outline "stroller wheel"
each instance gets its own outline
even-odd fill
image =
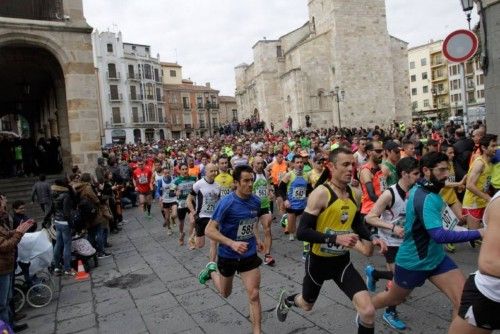
[[[48,285],[51,289],[53,292],[55,289],[55,283],[51,275],[48,271],[41,271],[36,274],[39,279],[40,279],[40,283],[42,283]]]
[[[36,308],[43,307],[47,305],[51,302],[53,295],[53,291],[48,285],[41,283],[32,286],[27,292],[26,298],[29,305]]]
[[[13,295],[14,308],[16,313],[20,311],[24,306],[26,302],[26,298],[24,293],[20,286],[15,285]]]

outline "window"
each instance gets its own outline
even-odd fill
[[[428,93],[428,86],[423,86],[423,93]]]
[[[283,57],[283,54],[281,46],[277,46],[276,50],[277,52],[277,57]]]
[[[176,77],[176,70],[170,70],[170,77]]]
[[[412,109],[414,109],[414,110],[418,108],[418,101],[414,101],[413,103],[412,101]]]
[[[472,103],[476,102],[475,97],[474,91],[469,91],[471,92],[467,92],[467,97],[468,103]]]
[[[148,52],[150,51],[150,48],[149,47],[145,47],[145,51]]]
[[[113,107],[112,110],[112,120],[113,124],[117,124],[122,123],[121,120],[120,108],[118,107]]]
[[[190,107],[189,98],[187,97],[182,97],[183,105],[184,109],[190,109]]]
[[[236,109],[233,109],[232,112],[233,117],[233,121],[237,121],[238,119],[238,114]]]
[[[218,127],[217,119],[218,118],[214,117],[212,119],[212,127],[214,128]]]
[[[107,46],[107,51],[108,53],[112,53],[113,51],[113,45],[110,43],[108,43]]]
[[[154,94],[153,85],[151,83],[147,83],[149,84],[146,84],[145,89],[146,87],[146,98],[148,99],[152,99],[154,98]]]
[[[410,69],[414,69],[415,67],[415,63],[416,62],[412,61],[410,63]]]
[[[198,108],[203,108],[203,98],[200,96],[198,96],[197,99],[197,104]]]
[[[139,120],[138,108],[136,107],[132,107],[132,119],[134,123],[139,123],[140,119]]]
[[[476,81],[477,85],[483,85],[484,83],[484,75],[482,74],[476,76]]]
[[[136,87],[134,86],[130,86],[130,99],[133,100],[137,100]]]
[[[423,106],[425,107],[429,107],[429,100],[427,99],[426,98],[423,102]]]
[[[154,71],[155,80],[156,82],[160,82],[160,78],[158,69],[155,68]]]
[[[133,65],[128,65],[128,78],[132,78],[131,79],[135,78],[134,67]]]
[[[110,96],[111,100],[118,100],[119,98],[118,90],[118,86],[116,85],[110,85]]]
[[[484,90],[478,90],[477,93],[477,98],[480,99],[484,98]]]
[[[428,73],[427,72],[423,72],[422,75],[422,80],[427,80],[428,78]]]
[[[143,67],[144,77],[147,79],[152,79],[152,76],[151,65],[147,64],[144,64]]]
[[[136,46],[134,45],[132,45],[132,50],[135,51],[136,51]]]
[[[147,112],[147,120],[150,122],[155,122],[156,120],[155,105],[153,103],[149,103],[148,105]]]
[[[462,101],[461,96],[461,94],[452,94],[451,97],[451,102],[457,102]]]
[[[456,90],[461,89],[461,83],[460,79],[455,79],[450,81],[451,90]]]
[[[411,82],[415,82],[416,80],[416,75],[411,75]]]
[[[469,89],[473,89],[475,87],[473,78],[467,78],[467,86],[465,86]]]
[[[421,66],[426,66],[427,64],[427,59],[426,58],[422,58],[420,62],[421,64]]]
[[[417,88],[413,88],[412,91],[412,95],[417,95]]]
[[[113,63],[109,63],[108,66],[108,77],[111,78],[117,78],[116,65]]]
[[[158,109],[158,122],[160,123],[164,123],[163,110],[162,108],[158,108],[157,111]]]
[[[156,97],[157,101],[162,101],[161,88],[156,88]]]

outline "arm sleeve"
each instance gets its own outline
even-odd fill
[[[354,232],[358,234],[360,238],[366,240],[371,241],[371,238],[372,234],[367,227],[362,221],[360,212],[358,211],[356,214],[352,224],[352,229],[353,227]]]
[[[479,231],[475,230],[465,231],[454,231],[446,230],[441,227],[426,230],[435,242],[440,244],[449,243],[458,243],[470,241],[482,238],[481,237]]]
[[[365,185],[369,198],[374,202],[376,202],[378,198],[378,196],[376,195],[374,187],[372,182],[367,182]]]
[[[304,212],[301,217],[297,231],[297,239],[301,241],[305,241],[313,243],[325,243],[326,234],[316,231],[316,225],[318,217],[307,212]]]

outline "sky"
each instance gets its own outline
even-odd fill
[[[275,39],[303,25],[308,19],[307,0],[83,0],[84,14],[89,25],[100,31],[121,31],[124,42],[151,45],[152,55],[160,54],[160,61],[175,62],[183,66],[183,78],[189,78],[198,84],[211,83],[212,88],[220,90],[220,95],[234,95],[235,84],[234,67],[244,62],[252,63],[252,46],[262,38]],[[410,47],[445,38],[447,34],[455,30],[467,27],[467,22],[459,0],[386,0],[388,33],[408,42]],[[479,19],[473,10],[473,23]]]

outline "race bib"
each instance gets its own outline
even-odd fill
[[[221,197],[225,196],[231,192],[231,189],[229,188],[221,188]]]
[[[441,214],[443,227],[446,230],[454,230],[457,225],[458,225],[459,221],[458,219],[451,209],[448,205],[445,205],[445,208],[443,209],[442,216]]]
[[[143,174],[141,174],[138,179],[139,184],[147,184],[148,182],[147,176]]]
[[[201,211],[202,211],[207,214],[212,214],[215,209],[216,203],[217,203],[217,199],[211,197],[207,199],[203,205]]]
[[[448,182],[455,182],[455,175],[449,175],[448,180]]]
[[[180,199],[179,198],[178,203],[179,208],[184,208],[188,207],[186,205],[187,201],[184,199]]]
[[[299,200],[302,200],[306,198],[306,188],[304,187],[297,187],[295,188],[294,188],[292,193],[292,197]]]
[[[260,198],[264,198],[268,196],[268,192],[266,187],[261,187],[256,190],[256,195]]]
[[[345,246],[333,244],[332,246],[328,246],[328,244],[321,244],[320,251],[324,253],[337,255],[344,254],[347,250],[343,247]],[[324,234],[328,236],[329,235],[335,234],[339,235],[344,234],[351,233],[351,231],[335,231],[331,229],[327,228],[326,228],[324,232]]]
[[[249,219],[241,220],[239,224],[236,239],[236,241],[242,241],[250,239],[255,236],[254,235],[254,229],[253,231],[254,226],[257,222],[257,218],[253,218]]]

